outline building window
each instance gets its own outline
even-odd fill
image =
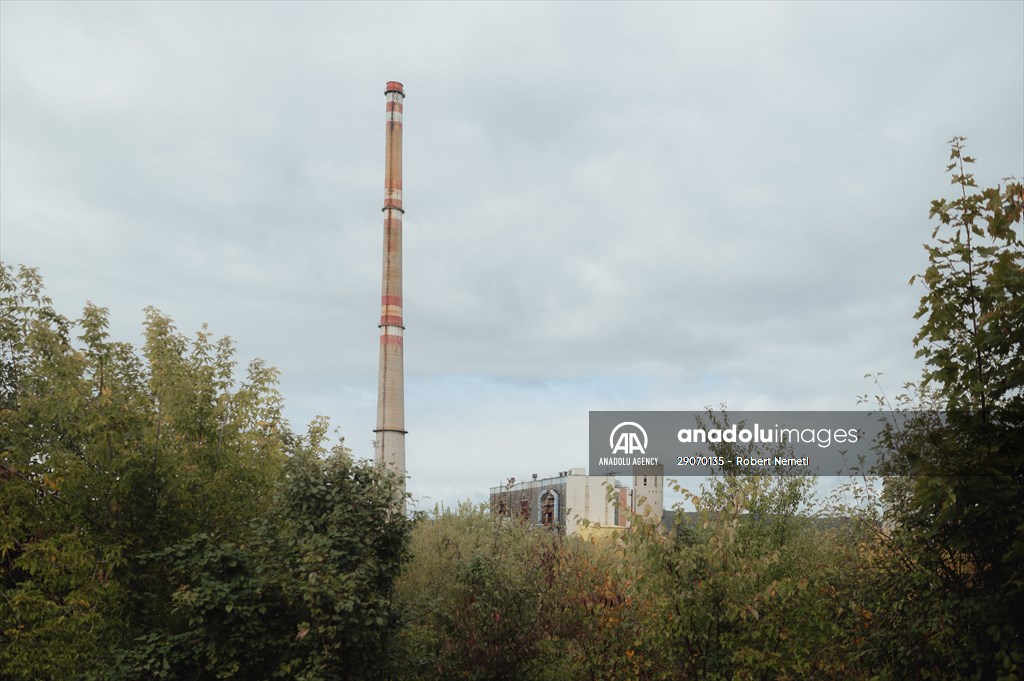
[[[542,505],[541,522],[543,526],[548,527],[555,525],[555,500],[554,496],[551,492],[547,492],[542,499]]]

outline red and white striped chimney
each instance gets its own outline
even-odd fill
[[[404,92],[402,83],[391,81],[386,85],[386,136],[385,169],[383,269],[380,327],[380,352],[375,450],[375,460],[389,467],[403,477],[403,495],[406,470],[405,453],[403,336],[404,330],[402,288],[402,220],[404,212],[402,205],[402,119]]]

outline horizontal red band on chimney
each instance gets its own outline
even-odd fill
[[[394,111],[396,110],[401,112],[403,109],[403,105],[401,100],[395,101],[386,101],[386,111]]]
[[[380,339],[381,345],[403,345],[403,337],[399,336],[391,335],[381,335]]]
[[[392,296],[384,295],[381,299],[381,305],[395,305],[402,306],[402,296]]]
[[[380,319],[380,326],[403,326],[403,319],[401,316],[389,315],[383,315]]]
[[[400,93],[404,95],[404,89],[402,83],[395,81],[388,81],[386,85],[386,89],[385,94],[389,92],[396,92]]]

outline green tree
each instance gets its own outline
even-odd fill
[[[765,679],[858,678],[834,653],[848,647],[844,619],[836,614],[840,605],[833,599],[842,575],[827,568],[840,560],[832,531],[797,510],[808,498],[809,482],[798,477],[729,475],[708,482],[698,495],[681,490],[696,510],[691,518],[679,518],[669,535],[661,539],[630,531],[625,537],[651,617],[646,621],[658,623],[643,628],[636,649],[646,673],[641,678],[662,679]]]
[[[262,678],[351,679],[378,678],[392,620],[391,587],[405,558],[408,521],[394,509],[395,483],[385,472],[353,461],[340,444],[328,453],[323,444],[328,422],[318,417],[304,437],[291,432],[283,417],[276,370],[255,359],[237,381],[233,345],[228,338],[214,340],[205,327],[190,340],[178,332],[168,318],[152,308],[146,310],[142,351],[107,337],[107,311],[90,303],[76,321],[56,313],[35,269],[0,267],[0,677],[13,679]]]
[[[549,632],[546,615],[560,548],[558,538],[544,532],[535,532],[520,520],[495,518],[482,507],[474,507],[467,502],[455,510],[442,508],[421,519],[413,536],[413,560],[398,584],[398,599],[408,616],[400,638],[406,666],[400,679],[494,679],[539,678],[541,647]]]
[[[240,539],[251,533],[251,526],[282,473],[286,441],[275,371],[254,360],[240,386],[234,378],[233,346],[228,338],[214,342],[204,328],[191,342],[176,331],[168,318],[148,308],[141,357],[131,345],[108,339],[106,310],[89,303],[78,320],[69,320],[54,310],[35,269],[0,266],[0,454],[0,507],[4,520],[0,529],[0,630],[3,634],[0,664],[12,678],[73,678],[101,673],[119,645],[167,616],[166,586],[140,557],[201,531]]]
[[[392,587],[405,560],[410,524],[393,503],[399,486],[394,476],[369,463],[353,461],[349,452],[339,445],[329,455],[318,446],[324,421],[316,421],[309,437],[285,464],[285,474],[250,540],[240,543],[200,533],[142,558],[161,572],[164,583],[177,585],[170,597],[170,617],[138,638],[120,659],[115,677],[127,680],[150,678],[212,678],[334,680],[391,678],[391,633],[397,624],[398,612],[392,605]]]
[[[933,200],[929,216],[940,222],[931,235],[934,243],[925,245],[930,264],[923,274],[911,278],[911,284],[920,278],[926,287],[916,317],[924,320],[914,342],[927,365],[925,380],[946,400],[948,410],[967,410],[987,413],[994,409],[1022,408],[1024,397],[1024,363],[1020,362],[1024,337],[1024,254],[1020,225],[1024,208],[1024,187],[1017,181],[980,190],[967,167],[976,161],[965,153],[964,137],[953,138],[948,171],[959,195],[952,199]]]
[[[892,561],[878,563],[875,577],[882,617],[873,631],[881,666],[900,679],[912,673],[924,678],[1018,679],[1024,666],[1024,646],[1018,611],[1024,599],[1024,405],[1024,361],[1020,352],[1024,333],[1024,247],[1020,228],[1024,199],[1024,189],[1018,181],[980,190],[967,167],[975,161],[965,153],[964,138],[952,139],[949,171],[958,196],[933,202],[930,215],[939,221],[926,247],[930,266],[910,283],[920,280],[925,288],[917,315],[923,324],[914,341],[926,364],[922,395],[925,403],[947,411],[944,423],[926,415],[891,431],[886,446],[892,455],[879,472],[911,475],[891,479],[886,489],[887,515],[893,529],[885,536]]]

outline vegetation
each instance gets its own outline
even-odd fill
[[[327,442],[328,422],[318,417],[301,437],[283,422],[274,371],[257,361],[237,383],[231,342],[211,338],[205,328],[189,342],[156,310],[148,310],[142,352],[107,339],[105,310],[90,305],[74,323],[54,312],[33,269],[0,268],[0,515],[0,677],[14,679],[520,679],[1021,679],[1024,653],[1019,615],[1024,585],[1024,361],[1024,249],[1020,229],[1024,192],[1019,182],[980,191],[965,168],[972,162],[956,138],[949,167],[959,196],[932,205],[938,225],[929,246],[916,345],[927,366],[924,382],[882,407],[894,410],[933,410],[891,429],[880,443],[884,486],[880,496],[860,496],[851,504],[815,503],[808,480],[727,472],[695,492],[682,491],[696,511],[666,533],[639,516],[614,539],[588,541],[529,528],[466,504],[409,520],[395,512],[395,480]]]
[[[950,171],[958,197],[932,202],[931,216],[939,220],[927,249],[930,265],[921,277],[926,289],[916,316],[924,321],[914,341],[927,366],[922,390],[926,402],[949,412],[943,425],[929,418],[912,423],[885,443],[893,454],[880,473],[915,472],[909,483],[896,478],[885,492],[890,526],[882,547],[894,559],[871,572],[873,590],[887,607],[872,632],[875,662],[901,674],[940,678],[1020,678],[1024,664],[1020,607],[1024,600],[1024,334],[1024,248],[1020,226],[1024,204],[1024,187],[1017,181],[980,191],[967,167],[975,161],[965,154],[963,137],[952,140]],[[912,399],[903,395],[900,406],[912,406]]]
[[[13,679],[270,678],[384,678],[380,657],[387,647],[394,618],[390,591],[406,555],[410,522],[393,511],[394,481],[368,465],[354,462],[342,446],[325,451],[326,419],[316,419],[303,437],[290,432],[282,417],[275,371],[255,360],[237,385],[232,343],[226,338],[214,341],[204,327],[190,343],[159,311],[147,310],[143,351],[107,339],[105,309],[89,305],[75,324],[55,312],[34,269],[0,268],[0,367],[0,516],[0,677]]]

